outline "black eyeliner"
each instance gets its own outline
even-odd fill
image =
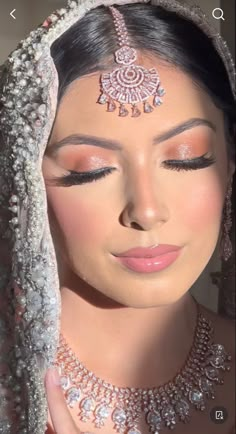
[[[183,171],[194,170],[200,169],[208,167],[216,162],[216,159],[213,157],[205,157],[205,153],[203,156],[192,159],[180,160],[168,160],[163,162],[162,164],[172,170],[180,171],[183,170]]]
[[[102,178],[111,173],[115,168],[108,167],[108,168],[104,167],[106,168],[101,168],[94,171],[88,172],[78,172],[71,170],[70,169],[69,174],[64,175],[61,177],[56,177],[49,181],[49,184],[55,186],[66,186],[81,185],[83,184],[92,182]]]
[[[94,182],[106,176],[117,168],[105,167],[93,171],[87,172],[77,172],[70,169],[69,173],[59,177],[52,178],[48,183],[48,185],[59,186],[65,186],[82,185],[82,184]],[[192,159],[180,160],[166,160],[161,164],[168,169],[172,170],[181,171],[186,171],[195,170],[208,167],[217,161],[212,157],[204,157],[208,154],[204,154],[203,156]]]

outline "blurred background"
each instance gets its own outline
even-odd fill
[[[12,50],[14,50],[20,40],[25,38],[29,32],[39,25],[49,15],[55,10],[66,5],[66,0],[0,0],[0,65],[3,63]],[[217,248],[210,262],[201,276],[195,284],[191,291],[200,303],[214,311],[218,311],[233,318],[235,317],[235,277],[232,273],[232,264],[223,264],[223,275],[221,274],[222,270],[222,266]],[[228,44],[235,61],[235,0],[185,0],[190,4],[198,4],[209,17],[217,32],[221,34]],[[223,19],[217,19],[212,16],[213,10],[217,8],[222,8],[223,14]],[[222,12],[217,10],[214,15],[218,17]],[[14,10],[15,20],[10,14]]]

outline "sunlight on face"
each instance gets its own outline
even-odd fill
[[[228,179],[226,146],[224,134],[223,116],[203,90],[197,87],[187,75],[171,67],[146,59],[143,63],[147,68],[156,67],[166,92],[162,105],[149,114],[142,113],[139,118],[119,117],[118,112],[108,113],[105,106],[95,103],[100,95],[99,74],[74,81],[69,88],[60,105],[49,145],[43,161],[43,174],[45,179],[50,213],[50,220],[53,224],[53,235],[58,253],[77,277],[79,287],[84,280],[104,295],[124,305],[134,307],[151,307],[175,302],[186,293],[206,266],[215,248],[220,230],[221,216]],[[171,264],[159,271],[146,273],[131,270],[113,256],[134,247],[148,247],[156,244],[169,244],[181,247],[179,254]],[[65,185],[53,185],[52,180],[69,174],[69,171],[86,172],[83,176],[67,180]],[[76,133],[78,144],[71,144],[67,138],[63,146],[57,147],[55,143]],[[183,160],[194,160],[191,167],[183,165]]]

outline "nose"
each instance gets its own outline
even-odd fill
[[[126,196],[126,204],[121,214],[120,219],[122,224],[127,227],[148,231],[157,225],[159,226],[168,220],[168,210],[162,199],[161,200],[162,195],[158,186],[158,182],[154,178],[147,170],[137,170],[135,174],[127,178],[125,198]]]

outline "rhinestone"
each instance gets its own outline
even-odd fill
[[[219,355],[213,355],[209,357],[208,360],[211,365],[216,368],[219,368],[224,366],[225,356]]]
[[[190,402],[194,403],[192,404],[199,403],[203,400],[203,394],[200,390],[196,389],[194,389],[189,392],[189,396]]]
[[[199,385],[201,389],[203,392],[207,392],[211,390],[212,390],[213,385],[212,382],[211,382],[206,378],[201,378],[199,381]]]
[[[119,111],[119,116],[123,117],[127,116],[129,112],[128,111],[123,105],[121,105]]]
[[[206,368],[205,369],[205,373],[207,377],[211,380],[217,380],[218,376],[218,372],[216,368],[210,366]]]
[[[99,417],[104,419],[108,417],[110,413],[110,411],[108,407],[104,405],[101,405],[96,408],[96,415]]]
[[[159,87],[157,92],[159,96],[163,96],[165,93],[165,92],[164,88],[160,87]]]
[[[211,350],[215,353],[221,355],[221,354],[223,355],[227,354],[226,353],[224,346],[220,344],[212,344],[211,346]]]
[[[99,97],[98,102],[98,103],[103,104],[105,104],[107,102],[107,98],[105,94],[103,94]]]
[[[82,402],[81,401],[81,406],[85,411],[89,412],[94,410],[95,406],[94,400],[91,398],[84,398]]]
[[[160,422],[161,424],[161,417],[160,412],[156,410],[154,410],[150,411],[147,415],[147,420],[148,424],[155,425],[155,426],[159,424]]]
[[[81,391],[75,387],[71,387],[67,392],[66,396],[66,400],[69,405],[73,405],[77,402],[79,401],[81,395]]]
[[[108,109],[107,110],[108,112],[112,112],[115,111],[116,107],[117,106],[113,103],[115,102],[110,101],[108,105]]]
[[[149,113],[153,111],[153,107],[147,102],[145,102],[144,105],[144,111],[145,113]]]
[[[182,399],[176,403],[175,408],[176,412],[180,415],[188,415],[189,413],[190,406],[189,405],[187,401],[183,399]]]
[[[70,385],[70,381],[68,377],[63,376],[60,378],[60,382],[62,389],[66,390],[69,386]]]
[[[19,82],[19,85],[23,87],[27,85],[27,81],[25,79],[21,79]]]
[[[127,417],[125,411],[123,409],[117,408],[113,411],[112,416],[112,420],[115,422],[120,424],[125,422]]]
[[[166,404],[161,412],[162,417],[167,421],[172,420],[175,416],[175,412],[173,407],[169,404],[167,406]]]
[[[133,106],[132,109],[132,117],[137,117],[141,115],[141,111],[137,108],[139,107]]]
[[[156,106],[160,106],[162,103],[161,97],[160,99],[158,95],[156,95],[153,100],[153,104],[156,108]]]

